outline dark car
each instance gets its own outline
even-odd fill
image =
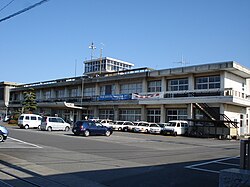
[[[103,126],[101,123],[97,123],[93,121],[84,120],[82,121],[77,121],[74,125],[72,129],[72,132],[76,135],[82,135],[86,136],[93,135],[103,135],[110,136],[113,132],[112,128],[110,127]]]
[[[1,142],[7,139],[8,133],[7,127],[6,129],[5,127],[0,125],[0,142]]]

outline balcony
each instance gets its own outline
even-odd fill
[[[57,98],[37,99],[38,105],[45,104],[53,105],[53,104],[62,102],[73,103],[80,106],[85,105],[95,105],[102,104],[104,105],[110,102],[116,102],[116,104],[143,104],[178,104],[201,103],[225,103],[237,105],[242,106],[250,106],[250,96],[242,92],[236,91],[231,88],[227,88],[223,90],[219,89],[201,90],[195,90],[189,91],[191,90],[181,91],[172,91],[152,93],[146,92],[148,93],[128,94],[113,94],[97,96],[98,95],[91,96],[87,96],[67,97]],[[10,101],[10,105],[14,107],[20,107],[23,101],[17,100],[13,100],[15,101]]]
[[[139,100],[139,104],[179,104],[200,103],[224,103],[233,104],[241,106],[249,106],[250,104],[250,96],[242,92],[237,91],[232,89],[233,88],[227,88],[223,90],[219,89],[199,90],[195,90],[189,91],[191,90],[181,91],[171,91],[155,93],[142,93],[136,94],[132,94],[132,99],[136,99]]]

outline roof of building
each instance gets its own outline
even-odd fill
[[[173,68],[164,69],[152,71],[149,74],[149,76],[162,76],[179,75],[190,74],[190,73],[194,74],[203,73],[208,72],[206,73],[212,72],[225,70],[232,73],[242,77],[245,78],[250,78],[250,69],[245,67],[241,65],[236,62],[232,61],[228,61],[226,62],[222,62],[205,64],[189,66]]]
[[[0,82],[0,85],[8,85],[19,88],[23,88],[41,86],[55,85],[60,85],[64,86],[65,85],[70,83],[68,82],[75,83],[76,81],[89,80],[94,81],[98,79],[98,82],[104,81],[113,80],[117,80],[118,76],[122,79],[125,79],[124,75],[134,77],[133,75],[137,75],[136,77],[145,75],[146,72],[148,77],[159,77],[164,76],[183,75],[190,74],[209,73],[216,72],[224,70],[245,78],[250,78],[250,69],[243,66],[233,61],[226,62],[213,63],[198,65],[182,67],[163,69],[159,70],[155,70],[150,68],[145,68],[147,67],[120,71],[118,72],[110,72],[106,73],[99,77],[91,77],[83,75],[83,76],[65,78],[61,79],[57,79],[32,83],[25,84],[21,84],[10,82]]]

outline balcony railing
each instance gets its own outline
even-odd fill
[[[78,103],[87,102],[108,101],[121,100],[142,99],[168,99],[172,98],[199,97],[219,96],[223,96],[227,97],[228,96],[235,97],[243,99],[247,99],[250,100],[250,96],[242,92],[237,91],[232,89],[233,88],[227,88],[223,90],[219,89],[202,90],[184,91],[175,91],[159,92],[153,93],[149,92],[145,93],[121,94],[113,94],[105,95],[97,96],[99,95],[89,96],[83,96],[68,97],[56,98],[36,99],[37,103],[47,102],[61,102]],[[22,104],[22,100],[13,100],[15,101],[10,101],[10,104]]]
[[[143,93],[133,94],[133,99],[145,99],[164,98],[171,98],[190,97],[199,97],[218,96],[231,96],[243,99],[250,99],[250,96],[242,92],[237,91],[232,89],[233,88],[227,88],[223,90],[219,89],[199,90],[195,90],[189,91],[191,90],[179,91],[175,91],[159,92],[149,93],[151,92]]]

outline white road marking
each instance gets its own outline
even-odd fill
[[[205,162],[201,163],[188,166],[185,166],[185,168],[196,170],[201,171],[216,173],[221,173],[218,171],[206,169],[200,168],[198,167],[201,166],[217,163],[218,164],[220,164],[235,166],[240,166],[236,164],[226,163],[222,161],[224,161],[232,159],[238,159],[239,156],[235,156],[237,157],[230,157],[222,159],[215,160],[207,162]]]
[[[18,142],[32,146],[37,148],[41,148],[43,147],[30,143],[17,139],[9,137],[8,138]]]

